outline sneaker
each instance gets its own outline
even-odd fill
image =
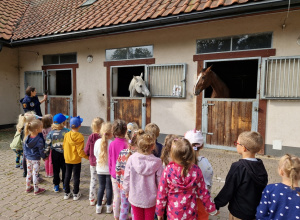
[[[55,185],[54,188],[54,192],[58,193],[59,191],[59,185]]]
[[[20,169],[23,169],[23,165],[20,165]]]
[[[65,193],[64,198],[64,200],[66,200],[70,198],[71,194],[72,193]]]
[[[35,190],[34,195],[37,195],[45,192],[46,190],[42,188],[39,188],[38,191],[36,191]]]
[[[21,165],[17,163],[15,167],[15,168],[19,168],[20,166]]]
[[[30,188],[26,189],[26,191],[24,192],[28,193],[32,192],[34,188],[32,185]]]
[[[91,206],[95,206],[95,205],[97,201],[96,199],[92,199],[94,200],[90,200],[90,204]]]
[[[81,198],[81,193],[79,191],[78,194],[73,194],[73,200],[75,201],[79,200],[80,196]]]
[[[96,212],[97,214],[101,214],[102,210],[102,206],[100,206],[96,205]]]
[[[113,209],[114,208],[110,205],[106,205],[106,213],[108,214],[112,213]]]

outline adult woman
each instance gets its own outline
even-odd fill
[[[44,97],[40,102],[36,94],[37,93],[35,87],[29,86],[28,86],[25,92],[25,97],[20,100],[20,104],[21,103],[25,113],[29,111],[34,111],[38,116],[42,116],[40,105],[41,104],[47,100],[47,95],[44,95]]]

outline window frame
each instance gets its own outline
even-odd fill
[[[196,53],[197,55],[217,53],[237,52],[244,51],[261,50],[274,48],[273,47],[273,32],[260,32],[262,33],[258,33],[246,34],[236,35],[213,38],[197,39],[196,42]],[[271,34],[271,37],[270,48],[266,47],[262,48],[249,49],[241,50],[233,50],[233,38],[240,38],[247,35],[252,36],[262,35],[264,34]],[[199,41],[210,40],[223,40],[221,39],[227,40],[225,39],[230,39],[230,50],[222,51],[216,51],[204,53],[198,53],[198,43]]]
[[[43,66],[56,65],[63,65],[72,64],[76,64],[78,61],[77,57],[77,53],[75,52],[72,52],[70,53],[53,54],[47,54],[43,55]],[[76,59],[75,62],[63,63],[61,61],[61,56],[63,56],[64,55],[75,55]],[[55,63],[45,64],[44,59],[45,56],[58,56],[58,63]]]
[[[275,56],[273,57],[264,58],[262,59],[261,76],[261,89],[260,91],[261,95],[261,99],[270,100],[299,100],[300,98],[300,90],[297,97],[286,96],[284,97],[276,94],[278,91],[278,87],[274,86],[275,87],[271,87],[273,83],[275,82],[271,81],[271,85],[267,84],[267,77],[269,73],[268,71],[267,73],[268,67],[268,61],[273,60],[281,60],[286,59],[284,60],[294,59],[298,59],[298,66],[297,64],[298,72],[297,76],[298,78],[298,84],[296,81],[296,83],[299,88],[300,84],[300,56]],[[271,96],[266,93],[266,89],[270,86],[272,91],[272,88],[274,88],[277,90],[272,93],[275,93],[275,95]],[[279,94],[281,89],[280,84],[279,86]],[[281,67],[281,63],[279,68],[284,68],[286,67]],[[296,86],[296,90],[298,91],[298,89]],[[277,78],[277,74],[275,71],[276,76]],[[288,85],[289,87],[289,83],[288,81]],[[289,76],[287,76],[287,77],[291,77]],[[285,74],[285,69],[284,72]],[[286,75],[284,78],[285,79]]]
[[[124,47],[119,48],[115,48],[105,49],[105,61],[111,62],[112,61],[116,61],[131,60],[148,59],[149,59],[153,58],[154,48],[154,46],[152,45],[142,45],[138,46]],[[152,49],[152,55],[151,57],[135,58],[129,58],[129,54],[128,52],[130,48],[137,48],[140,47],[151,47]],[[126,55],[126,59],[108,59],[107,52],[107,51],[112,50],[116,50],[118,49],[126,49],[127,53]]]

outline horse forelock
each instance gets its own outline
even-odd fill
[[[199,80],[200,80],[202,76],[202,72],[201,71],[197,79],[195,86],[197,86],[199,82]]]

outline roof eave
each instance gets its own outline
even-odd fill
[[[28,45],[33,44],[46,43],[56,41],[69,40],[95,36],[123,33],[135,31],[145,30],[155,28],[160,28],[191,23],[207,21],[214,19],[218,19],[227,18],[260,13],[265,13],[284,9],[288,9],[288,1],[284,0],[270,0],[264,1],[252,2],[248,4],[239,4],[231,6],[196,12],[174,15],[176,16],[161,17],[154,19],[149,19],[147,20],[110,26],[72,32],[62,33],[38,37],[18,40],[9,42],[10,47],[14,47]],[[290,9],[300,7],[300,0],[290,0]]]

